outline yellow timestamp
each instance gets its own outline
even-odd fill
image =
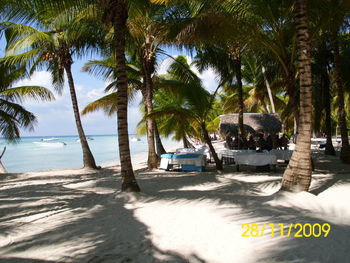
[[[272,237],[278,236],[283,237],[327,237],[331,230],[331,225],[328,223],[320,224],[316,223],[312,224],[308,223],[303,224],[299,223],[292,224],[274,223],[266,223],[261,225],[254,223],[250,224],[244,223],[242,226],[243,232],[241,237],[261,237],[265,235],[269,235]]]

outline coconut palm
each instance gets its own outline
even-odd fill
[[[173,92],[173,96],[171,97],[171,101],[157,107],[146,117],[153,118],[166,117],[169,121],[173,121],[175,126],[179,124],[184,132],[186,129],[185,125],[190,124],[191,129],[198,129],[201,133],[203,138],[210,150],[215,161],[217,170],[222,170],[222,164],[217,155],[210,139],[207,128],[208,120],[212,120],[218,116],[213,116],[211,111],[213,106],[215,93],[214,95],[212,95],[202,87],[200,79],[190,69],[185,57],[179,56],[176,63],[171,64],[168,71],[170,81],[171,79],[178,83],[178,87],[168,92],[168,93]]]
[[[135,54],[139,61],[143,82],[142,94],[144,99],[144,103],[147,114],[153,111],[153,99],[154,85],[152,77],[156,70],[156,64],[157,55],[164,52],[158,46],[163,43],[167,32],[167,28],[163,22],[166,10],[165,6],[157,5],[147,2],[142,12],[132,12],[136,10],[130,10],[129,20],[127,24],[130,34],[130,39],[128,39],[128,51]],[[156,153],[155,142],[155,136],[156,122],[151,119],[147,119],[146,124],[148,148],[148,168],[152,169],[157,167],[159,163],[159,158]]]
[[[334,80],[335,88],[337,93],[338,101],[337,103],[338,107],[338,118],[340,130],[342,141],[342,145],[341,149],[340,158],[344,163],[350,163],[350,148],[348,136],[347,124],[347,120],[344,102],[344,82],[342,76],[341,67],[342,63],[342,59],[340,55],[340,39],[339,35],[343,24],[349,17],[345,15],[350,13],[350,4],[348,1],[330,0],[328,3],[328,8],[330,21],[329,28],[330,26],[331,41],[334,59]]]
[[[35,115],[24,108],[21,104],[24,99],[47,101],[55,100],[53,94],[46,88],[38,86],[23,86],[13,87],[13,84],[22,77],[25,76],[23,67],[22,69],[10,68],[4,65],[4,63],[0,62],[0,107],[0,135],[10,142],[16,142],[20,137],[20,129],[26,129],[33,130],[36,119]],[[0,173],[5,173],[6,170],[1,161],[1,158],[5,152],[5,147],[0,158]]]
[[[300,76],[300,112],[299,133],[294,151],[288,166],[283,175],[281,189],[289,191],[308,191],[311,181],[312,166],[311,161],[311,150],[312,114],[312,83],[311,60],[311,50],[309,42],[308,23],[306,0],[295,0],[295,6],[294,15],[297,33],[298,59],[299,62],[298,69]]]
[[[23,128],[32,130],[36,121],[34,114],[26,110],[21,104],[23,100],[28,98],[36,100],[49,101],[54,100],[54,97],[50,90],[39,86],[27,86],[11,87],[14,83],[25,75],[24,69],[18,69],[10,68],[0,61],[0,76],[1,80],[0,85],[0,102],[1,106],[0,113],[0,133],[7,141],[15,141],[20,138],[20,129]]]
[[[32,72],[40,68],[46,68],[51,72],[53,83],[57,91],[61,94],[64,82],[64,73],[66,75],[70,92],[75,121],[82,148],[83,156],[83,167],[96,169],[97,167],[93,156],[89,147],[81,121],[73,76],[71,68],[73,63],[73,59],[74,55],[79,55],[83,48],[82,43],[86,44],[89,40],[83,40],[76,36],[72,33],[78,29],[69,25],[64,26],[60,25],[50,25],[45,23],[45,17],[40,21],[42,27],[48,29],[41,31],[28,25],[21,24],[7,23],[6,33],[7,39],[6,56],[5,60],[8,65],[16,65],[14,64],[26,65]]]
[[[324,33],[320,38],[314,54],[314,58],[315,62],[313,66],[314,76],[314,118],[314,129],[320,129],[321,123],[322,118],[324,123],[327,141],[326,140],[325,155],[335,155],[335,150],[332,143],[332,129],[331,106],[331,93],[330,88],[331,84],[328,67],[330,69],[331,57],[331,52],[328,50],[327,43],[328,36]],[[322,117],[324,111],[325,118]]]
[[[129,96],[131,96],[128,101],[131,101],[137,91],[141,91],[144,101],[146,100],[146,83],[152,82],[148,86],[152,88],[149,92],[151,97],[153,96],[153,79],[146,81],[144,74],[145,70],[141,70],[141,67],[138,57],[131,56],[127,60],[134,60],[127,63],[127,71],[129,82]],[[94,60],[87,62],[84,66],[82,70],[100,78],[106,81],[111,80],[113,81],[106,87],[105,91],[115,90],[116,78],[116,72],[115,68],[116,64],[112,56],[103,60]],[[148,168],[151,169],[155,168],[152,156],[155,154],[154,142],[156,141],[157,148],[159,153],[164,153],[165,151],[160,138],[156,133],[157,129],[158,130],[156,125],[153,126],[154,130],[153,135],[149,134],[148,139],[148,143],[151,143],[151,147],[149,147],[148,161]],[[108,99],[105,101],[101,98],[96,101],[96,103],[89,104],[83,111],[84,113],[91,112],[90,107],[92,105],[96,105],[101,104],[102,108],[104,103],[114,103]],[[149,103],[153,104],[152,99]],[[115,104],[115,113],[117,112]],[[144,103],[142,107],[145,107]],[[158,163],[156,161],[155,165]],[[147,135],[147,128],[146,133]]]

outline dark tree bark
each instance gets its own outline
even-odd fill
[[[70,58],[69,57],[65,63],[64,62],[64,67],[66,72],[69,86],[71,99],[73,108],[76,125],[78,133],[80,139],[80,143],[82,148],[83,156],[83,162],[84,168],[89,168],[95,169],[99,168],[97,167],[93,156],[87,141],[86,137],[81,121],[80,115],[77,98],[75,88],[73,77],[71,70],[71,65],[72,63]]]
[[[195,148],[188,140],[185,134],[182,138],[184,148]]]
[[[295,0],[295,4],[296,8],[294,14],[297,32],[298,60],[298,69],[300,76],[300,109],[299,132],[295,149],[288,166],[283,175],[281,190],[294,191],[308,191],[311,181],[312,166],[311,157],[311,149],[312,115],[312,83],[311,60],[308,27],[308,21],[306,7],[307,0]]]
[[[338,98],[337,104],[338,106],[338,117],[341,136],[342,144],[340,158],[343,163],[350,163],[350,149],[348,135],[346,119],[346,114],[344,102],[344,90],[342,77],[341,72],[341,58],[339,52],[339,45],[338,32],[333,32],[332,39],[332,44],[334,59],[334,72],[335,86]]]
[[[300,120],[299,113],[299,104],[298,102],[300,99],[296,85],[295,78],[295,70],[291,68],[289,70],[289,75],[285,77],[285,79],[286,91],[289,98],[289,102],[291,107],[294,119],[294,133],[298,132],[299,128],[299,118]]]
[[[238,48],[235,48],[231,53],[231,57],[233,61],[235,70],[235,74],[237,83],[238,95],[238,106],[239,104],[238,120],[239,132],[238,137],[240,138],[238,141],[238,147],[239,149],[243,149],[245,147],[244,143],[246,140],[245,135],[243,115],[244,111],[243,90],[242,80],[241,61],[240,52]]]
[[[206,128],[205,123],[203,123],[202,122],[201,127],[203,133],[204,139],[210,150],[213,157],[214,161],[216,165],[216,169],[220,171],[224,170],[223,169],[222,163],[218,157],[218,156],[212,144],[210,137]]]
[[[128,128],[127,112],[128,96],[127,92],[128,86],[128,79],[126,73],[125,46],[125,38],[127,30],[126,24],[128,17],[128,12],[125,0],[101,0],[101,6],[104,12],[102,20],[106,24],[113,27],[115,34],[114,48],[116,60],[117,82],[118,97],[117,98],[117,112],[118,134],[119,153],[120,157],[121,171],[122,185],[121,190],[128,192],[139,192],[140,189],[135,178],[131,161],[130,152]]]
[[[150,114],[153,110],[153,81],[151,76],[154,71],[154,67],[155,59],[152,53],[146,51],[148,50],[144,50],[141,54],[142,64],[142,70],[144,85],[144,99],[146,111],[146,114]],[[158,167],[160,159],[156,152],[155,143],[154,131],[155,121],[147,117],[146,122],[147,135],[148,149],[148,159],[147,163],[148,165],[148,169],[153,169]]]
[[[155,139],[157,152],[158,156],[162,156],[161,155],[166,153],[166,150],[165,150],[160,137],[159,132],[156,121],[153,123],[155,124],[154,127]]]
[[[319,57],[320,61],[319,62],[321,70],[320,81],[321,79],[321,86],[324,93],[323,99],[323,103],[325,112],[325,120],[326,136],[327,140],[326,141],[325,154],[328,155],[335,155],[335,150],[332,143],[332,137],[331,114],[331,103],[330,96],[331,98],[330,89],[330,85],[329,74],[327,68],[326,54],[327,52],[325,45],[322,43],[319,48]]]

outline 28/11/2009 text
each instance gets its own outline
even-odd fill
[[[266,223],[259,226],[259,225],[255,223],[249,224],[245,223],[241,225],[244,232],[242,233],[242,237],[261,237],[267,234],[270,234],[271,237],[279,236],[282,237],[327,237],[330,232],[331,228],[330,223],[319,224],[317,223],[313,224],[307,223],[303,224],[299,223],[293,224],[294,223],[288,224],[278,223]],[[271,232],[269,233],[269,229]]]

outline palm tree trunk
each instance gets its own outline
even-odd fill
[[[272,113],[276,113],[275,106],[273,99],[272,93],[269,82],[267,78],[265,73],[265,69],[263,65],[262,67],[262,71],[264,78],[266,86],[268,93],[268,95],[272,111]]]
[[[70,91],[71,98],[74,114],[77,129],[80,140],[81,145],[83,154],[83,162],[84,168],[90,168],[95,169],[99,168],[97,167],[93,156],[87,141],[81,121],[80,115],[77,98],[75,88],[73,77],[71,70],[71,63],[67,62],[64,67],[66,72]]]
[[[2,165],[2,161],[1,160],[6,150],[6,146],[5,146],[1,155],[0,156],[0,174],[3,173],[7,173],[7,171],[3,164]]]
[[[294,191],[308,191],[311,181],[312,168],[311,157],[311,149],[312,115],[312,83],[311,60],[308,27],[308,22],[306,8],[306,0],[295,0],[296,8],[294,15],[297,30],[298,60],[298,68],[300,75],[300,110],[299,133],[297,140],[296,146],[288,166],[283,175],[281,190]]]
[[[232,56],[234,64],[235,72],[237,84],[238,94],[238,99],[239,111],[238,115],[239,137],[242,140],[238,140],[238,149],[241,149],[245,146],[241,144],[246,140],[244,140],[245,136],[244,125],[243,115],[244,111],[243,90],[242,80],[241,63],[241,59],[240,54],[238,49],[237,49],[233,52],[231,56]]]
[[[191,145],[186,136],[187,135],[183,135],[182,137],[183,145],[184,148],[194,148],[192,147],[191,146]]]
[[[289,98],[289,103],[290,103],[294,119],[294,134],[298,132],[299,128],[299,118],[300,120],[299,113],[299,108],[298,99],[300,99],[300,96],[298,96],[297,87],[296,89],[295,80],[295,74],[294,70],[291,70],[289,74],[290,75],[285,78],[286,88],[287,94]]]
[[[331,107],[329,85],[324,88],[326,88],[325,91],[326,94],[325,99],[325,113],[326,117],[325,121],[326,127],[326,141],[325,154],[328,155],[336,155],[334,147],[332,142],[332,138],[331,111]]]
[[[340,158],[344,163],[350,163],[350,149],[348,135],[346,119],[346,113],[344,103],[344,91],[343,82],[341,74],[341,58],[339,52],[339,44],[338,33],[334,32],[332,36],[332,40],[334,59],[334,73],[335,83],[338,99],[337,103],[338,107],[338,115],[340,131],[341,135],[342,143]]]
[[[205,123],[203,123],[202,122],[201,127],[204,137],[204,139],[210,150],[216,165],[216,169],[220,171],[224,170],[223,169],[222,163],[218,157],[218,156],[211,142],[211,140],[209,136],[208,132],[206,128]]]
[[[154,121],[154,127],[155,139],[157,152],[158,156],[159,156],[166,153],[166,150],[165,150],[160,137],[159,132],[156,121]]]
[[[148,169],[153,169],[158,167],[159,163],[159,157],[156,152],[155,144],[154,129],[155,121],[147,117],[146,122],[147,135],[148,149],[148,159],[147,163],[148,165]],[[142,69],[144,85],[145,90],[144,93],[144,98],[146,110],[146,113],[149,114],[153,111],[153,82],[151,76],[151,75],[148,70],[148,65],[147,61],[143,61],[142,65]]]
[[[127,31],[126,24],[128,16],[127,6],[124,0],[110,0],[108,1],[102,1],[103,7],[105,11],[104,17],[104,21],[112,24],[114,29],[116,65],[117,77],[117,88],[118,92],[117,103],[118,139],[121,170],[122,184],[121,189],[122,191],[131,192],[139,192],[140,189],[135,178],[131,161],[129,141],[127,113],[128,97],[127,91],[128,85],[128,79],[126,73],[125,48],[125,36]]]
[[[327,140],[326,141],[325,154],[328,155],[335,155],[335,150],[332,143],[332,137],[331,116],[331,106],[330,95],[331,97],[330,90],[330,82],[327,67],[325,44],[324,46],[323,42],[319,48],[319,52],[321,72],[321,86],[324,93],[324,97],[323,95],[324,100],[323,102],[325,111],[325,115],[326,119],[325,120],[326,136]]]

